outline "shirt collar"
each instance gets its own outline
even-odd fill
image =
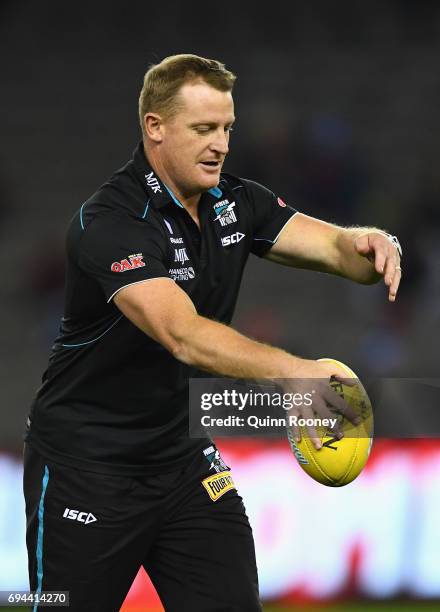
[[[184,208],[177,198],[168,186],[163,183],[153,170],[146,157],[144,150],[143,142],[141,140],[133,153],[133,161],[136,172],[143,185],[149,197],[149,201],[154,207],[159,208],[172,204],[181,208]],[[214,187],[205,192],[217,200],[222,196],[222,190],[218,187]]]

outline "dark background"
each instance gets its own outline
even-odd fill
[[[360,376],[411,377],[438,376],[440,269],[439,147],[440,71],[440,4],[426,1],[270,2],[261,7],[249,2],[188,2],[62,3],[1,0],[0,7],[1,122],[0,171],[0,243],[2,267],[1,296],[0,449],[20,452],[25,419],[57,329],[62,306],[64,229],[73,213],[109,175],[128,160],[140,137],[137,114],[138,95],[147,66],[173,53],[190,52],[222,60],[238,77],[235,93],[237,119],[226,171],[262,182],[302,212],[344,225],[371,224],[398,234],[404,249],[404,276],[396,305],[388,303],[385,286],[364,287],[326,275],[287,269],[253,258],[249,263],[234,324],[247,333],[307,357],[332,356],[348,363]]]

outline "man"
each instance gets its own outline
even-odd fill
[[[229,327],[246,259],[250,252],[279,263],[341,275],[361,283],[374,283],[382,276],[389,289],[389,300],[395,300],[401,274],[399,253],[394,240],[379,230],[339,228],[296,212],[264,186],[221,173],[235,116],[232,95],[235,76],[219,62],[186,54],[167,58],[147,71],[138,106],[143,138],[132,159],[79,208],[68,229],[66,302],[62,325],[31,412],[26,440],[24,484],[27,516],[27,538],[31,590],[69,590],[71,610],[118,610],[141,564],[149,572],[167,611],[260,610],[252,533],[244,509],[228,470],[211,440],[188,438],[188,379],[201,370],[235,378],[324,379],[345,375],[335,365],[297,357],[247,338]],[[321,382],[312,408],[321,416],[331,416],[328,405],[340,410],[347,408],[326,382]],[[213,498],[202,484],[217,474],[223,479],[223,494]],[[315,414],[309,409],[302,409],[303,417]],[[312,429],[315,447],[321,443]]]

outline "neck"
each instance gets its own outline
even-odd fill
[[[182,205],[186,209],[191,213],[197,214],[198,206],[201,196],[201,192],[194,194],[188,193],[184,193],[174,181],[167,171],[163,164],[161,159],[151,151],[148,153],[144,143],[144,153],[151,167],[155,173],[168,188]]]

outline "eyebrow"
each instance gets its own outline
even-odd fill
[[[190,126],[193,127],[202,126],[212,127],[216,127],[217,125],[221,125],[220,123],[209,121],[196,121],[198,122],[191,123]],[[234,119],[226,123],[225,125],[230,125],[232,126],[235,122],[235,117]]]

